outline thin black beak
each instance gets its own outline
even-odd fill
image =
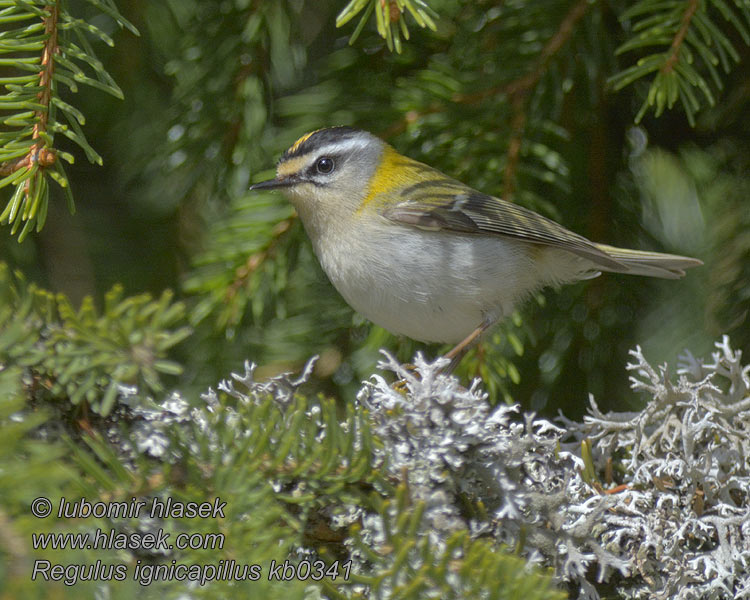
[[[280,179],[276,178],[251,185],[249,189],[250,191],[265,190],[271,190],[280,188],[285,187],[291,185],[295,183],[293,179],[291,178]]]

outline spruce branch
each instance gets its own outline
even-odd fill
[[[5,263],[0,264],[0,372],[8,366],[21,365],[29,370],[27,396],[36,398],[42,396],[63,399],[81,408],[84,415],[89,408],[98,414],[107,415],[113,408],[123,385],[137,385],[144,390],[161,393],[165,388],[161,375],[176,375],[182,372],[182,366],[168,358],[167,351],[190,335],[190,329],[183,324],[185,309],[181,303],[173,301],[173,294],[167,290],[157,300],[146,294],[124,298],[122,286],[116,286],[106,295],[104,311],[97,311],[91,297],[86,297],[77,312],[63,294],[55,295],[26,282],[19,274],[12,274]]]
[[[336,18],[336,26],[341,27],[362,11],[363,14],[348,43],[353,44],[374,12],[378,34],[385,40],[389,50],[400,54],[402,50],[401,38],[408,40],[410,36],[404,13],[408,13],[421,28],[428,28],[435,31],[436,27],[434,20],[438,16],[424,0],[351,0]]]
[[[520,96],[526,96],[540,80],[547,70],[552,60],[560,51],[570,39],[575,31],[578,23],[585,16],[592,4],[589,0],[579,0],[570,9],[563,19],[554,35],[550,38],[541,51],[532,68],[527,74],[508,82],[466,95],[457,94],[453,101],[467,103],[477,103],[495,95],[503,95],[511,97]]]
[[[5,93],[0,96],[0,110],[12,113],[1,121],[8,128],[0,138],[0,188],[14,186],[14,191],[5,208],[0,214],[0,224],[10,224],[12,236],[19,232],[19,243],[33,230],[40,231],[46,219],[49,196],[49,179],[53,180],[64,190],[70,212],[75,212],[69,183],[60,159],[72,164],[74,156],[55,147],[54,136],[58,133],[70,139],[82,148],[90,161],[101,164],[101,158],[88,143],[81,128],[86,119],[80,111],[60,97],[60,83],[75,93],[79,83],[100,89],[122,99],[122,93],[95,55],[86,35],[93,35],[113,46],[112,40],[94,25],[71,16],[62,2],[34,3],[16,1],[2,11],[5,25],[26,24],[0,32],[0,52],[7,57],[0,62],[22,74],[0,78]],[[134,27],[118,14],[113,4],[90,0],[92,5],[116,20],[119,25],[137,33]],[[86,74],[86,69],[93,70],[94,78]]]
[[[235,271],[236,277],[226,289],[226,303],[231,303],[238,293],[240,289],[248,285],[250,279],[268,258],[272,257],[282,238],[289,230],[292,224],[296,219],[296,214],[289,217],[278,222],[271,230],[271,238],[269,239],[265,248],[250,255],[244,265],[238,267]]]
[[[635,64],[620,71],[609,79],[610,86],[617,91],[647,76],[654,75],[643,103],[635,119],[638,123],[651,107],[657,117],[679,101],[691,126],[695,124],[695,116],[702,108],[716,104],[715,91],[723,89],[723,78],[718,68],[729,74],[733,64],[740,62],[740,56],[728,36],[736,32],[745,44],[750,44],[750,32],[746,24],[750,21],[750,5],[736,1],[733,6],[721,0],[710,0],[703,3],[699,0],[656,2],[652,0],[640,0],[623,12],[619,17],[631,35],[617,50],[618,55],[656,47],[654,52],[644,52]],[[715,21],[720,14],[723,18],[723,25]]]
[[[37,95],[39,105],[34,114],[36,121],[32,129],[32,139],[34,143],[26,154],[13,161],[0,164],[0,176],[7,176],[22,168],[28,169],[35,163],[44,168],[52,166],[56,159],[56,152],[48,147],[44,139],[47,129],[48,118],[52,94],[52,85],[54,69],[54,56],[58,51],[58,32],[59,4],[44,6],[45,15],[42,19],[44,26],[44,33],[46,37],[41,56],[38,86],[40,90]],[[24,184],[28,187],[28,181]]]
[[[553,60],[567,44],[575,32],[577,27],[592,5],[591,0],[580,0],[571,6],[554,33],[545,44],[529,70],[523,76],[477,91],[468,93],[456,92],[449,99],[456,104],[477,105],[499,96],[506,96],[512,110],[510,125],[511,134],[507,146],[503,183],[503,198],[511,201],[515,188],[515,176],[519,163],[527,118],[527,102],[528,98],[548,70]],[[433,103],[418,111],[410,111],[384,131],[383,136],[388,137],[401,133],[411,124],[428,115],[447,110],[448,105],[440,103]]]
[[[54,162],[55,156],[54,152],[48,148],[42,137],[47,130],[48,120],[52,95],[52,87],[55,64],[54,57],[59,51],[58,46],[58,33],[59,3],[44,7],[47,14],[43,19],[45,33],[47,37],[42,54],[39,85],[42,89],[39,93],[39,101],[44,108],[37,112],[37,121],[33,128],[32,139],[36,141],[33,147],[33,153],[37,155],[37,162],[43,167],[51,166]],[[45,161],[40,154],[44,150],[48,152]]]
[[[670,73],[678,63],[680,50],[690,27],[692,19],[699,7],[700,0],[690,0],[683,15],[680,27],[673,39],[668,57],[660,70],[664,74]]]
[[[467,95],[457,94],[453,101],[467,103],[477,103],[497,95],[507,96],[512,107],[511,134],[508,144],[503,182],[504,187],[503,198],[511,202],[515,188],[515,176],[519,161],[527,118],[526,111],[527,97],[544,75],[553,59],[571,38],[578,24],[588,11],[592,4],[589,0],[579,0],[570,9],[561,22],[557,30],[544,46],[530,71],[517,79]]]

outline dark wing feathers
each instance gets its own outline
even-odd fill
[[[456,189],[456,193],[445,193],[445,188],[442,184],[433,193],[429,193],[429,182],[436,186],[438,182],[432,181],[412,186],[410,197],[402,202],[383,208],[381,214],[386,218],[394,222],[430,230],[443,230],[464,233],[491,233],[514,238],[525,242],[557,247],[579,255],[613,271],[628,272],[628,267],[610,256],[590,241],[547,218],[521,206],[475,191],[457,182],[449,189]]]

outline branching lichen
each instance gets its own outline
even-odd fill
[[[632,352],[634,363],[629,365],[633,390],[644,392],[650,399],[642,412],[603,414],[591,397],[589,415],[579,424],[560,417],[563,428],[529,414],[519,418],[518,407],[491,407],[476,382],[466,390],[453,378],[440,374],[441,361],[430,364],[417,358],[415,375],[388,357],[383,366],[403,380],[408,391],[405,396],[375,376],[359,396],[372,412],[384,459],[394,477],[405,474],[414,496],[427,502],[428,534],[438,537],[468,526],[477,535],[491,533],[499,541],[520,549],[530,560],[554,567],[559,578],[568,582],[578,598],[600,598],[597,585],[606,582],[626,598],[750,598],[750,368],[740,365],[741,353],[732,351],[724,338],[710,361],[703,363],[686,354],[676,384],[669,380],[666,366],[654,370],[639,349]],[[584,476],[584,461],[576,455],[583,441],[589,442],[597,475],[604,481],[614,462],[618,478],[610,493]]]
[[[405,367],[386,354],[380,368],[394,373],[400,382],[394,385],[378,374],[364,384],[346,422],[339,425],[346,437],[357,429],[363,433],[333,447],[341,463],[334,478],[318,473],[314,459],[304,473],[299,462],[330,444],[332,411],[320,399],[301,402],[301,386],[309,375],[310,363],[299,378],[281,376],[264,383],[255,382],[250,364],[244,374],[220,385],[223,397],[211,391],[203,397],[207,407],[190,409],[175,395],[160,413],[137,408],[143,426],[134,428],[137,450],[163,457],[170,442],[165,430],[192,422],[214,452],[233,454],[233,445],[256,434],[264,440],[266,457],[253,468],[267,471],[278,497],[294,500],[315,489],[315,517],[341,536],[340,547],[380,598],[398,594],[414,581],[431,581],[434,557],[467,558],[475,542],[513,550],[532,564],[552,568],[559,583],[567,586],[573,598],[599,599],[615,592],[626,599],[750,599],[750,371],[725,338],[708,362],[685,354],[673,382],[666,367],[652,368],[639,348],[632,352],[631,386],[648,400],[641,412],[603,413],[591,397],[588,415],[581,424],[560,416],[556,423],[521,412],[518,406],[491,406],[477,379],[467,389],[454,377],[441,372],[445,359],[430,362],[417,355],[413,369]],[[338,497],[328,483],[343,477],[357,487],[367,473],[375,495]],[[475,573],[460,580],[441,570],[457,598]],[[352,598],[368,597],[367,585],[359,584],[336,592]],[[283,417],[268,426],[257,420],[271,406]],[[354,465],[365,455],[368,468],[360,471]],[[194,444],[187,435],[182,452]],[[258,407],[245,415],[241,405]]]

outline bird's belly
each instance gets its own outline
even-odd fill
[[[360,302],[361,298],[351,297],[350,305],[367,318],[390,332],[425,342],[458,343],[481,324],[485,318],[483,311],[474,304],[457,302],[450,298],[444,298],[440,301],[429,301],[421,303],[413,302],[385,294],[377,306]]]
[[[485,321],[494,322],[511,311],[514,303],[537,287],[531,246],[501,237],[481,237],[443,232],[430,232],[389,224],[384,227],[374,227],[357,235],[343,235],[334,240],[334,248],[320,243],[316,250],[322,265],[337,290],[356,311],[388,331],[422,341],[458,343]]]

